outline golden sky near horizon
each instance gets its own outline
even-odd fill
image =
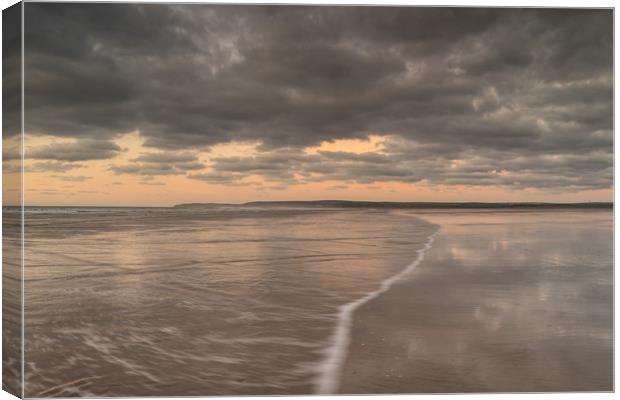
[[[63,164],[29,159],[28,152],[56,143],[68,143],[64,140],[47,136],[26,135],[25,144],[25,160],[24,195],[26,205],[164,206],[192,202],[238,203],[261,200],[309,200],[332,199],[378,201],[436,201],[455,202],[468,201],[491,202],[523,202],[534,201],[557,202],[610,201],[614,198],[611,188],[607,189],[574,191],[570,193],[529,188],[517,190],[498,186],[479,186],[430,184],[424,181],[409,183],[388,180],[368,183],[339,180],[327,180],[315,182],[305,182],[282,187],[258,175],[245,177],[240,184],[212,183],[188,178],[185,174],[156,176],[116,173],[110,170],[111,166],[129,164],[142,155],[162,152],[143,147],[143,141],[137,131],[119,136],[115,142],[122,149],[115,158],[102,160],[87,160],[74,163],[68,171],[56,171],[40,169],[46,165]],[[338,140],[305,148],[305,154],[316,154],[320,152],[344,152],[354,154],[368,154],[381,153],[383,140],[380,136],[371,136],[368,140]],[[191,152],[207,167],[212,159],[224,157],[255,156],[257,144],[247,143],[219,144],[201,152]],[[13,160],[5,164],[4,180],[8,182],[15,182],[20,174],[6,171],[6,166],[18,167],[19,161]],[[5,150],[20,146],[16,137],[4,143]],[[5,201],[15,203],[14,195],[5,191]],[[452,160],[453,165],[458,165],[463,160]]]

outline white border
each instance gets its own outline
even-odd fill
[[[475,1],[455,0],[444,1],[436,0],[415,1],[407,0],[360,0],[356,1],[348,0],[316,0],[308,1],[290,0],[286,1],[278,0],[271,0],[267,3],[278,4],[315,4],[368,5],[443,6],[505,7],[560,7],[577,8],[581,7],[594,8],[610,8],[615,7],[615,1],[593,0],[587,2],[574,0],[523,0],[519,2],[500,0],[479,0]],[[566,399],[570,400],[585,399],[607,399],[616,397],[616,393],[567,393],[565,394],[468,394],[458,395],[459,399],[473,399],[482,398],[490,400],[542,399],[553,400]],[[398,400],[402,399],[423,400],[437,399],[439,395],[383,395],[377,397],[387,400]],[[326,400],[348,400],[359,399],[364,396],[320,396]],[[614,25],[614,76],[616,76],[618,63],[616,58],[615,45],[620,37]],[[619,244],[620,239],[614,235],[614,265],[617,265],[618,255],[615,251]],[[1,9],[4,9],[14,4],[14,0],[0,0]],[[211,397],[211,399],[240,400],[248,397],[234,397],[223,396],[219,397]],[[0,400],[15,399],[15,397],[0,390]],[[242,0],[246,4],[259,4],[266,3],[266,1],[251,0]],[[283,399],[296,399],[315,396],[279,396]],[[175,3],[183,1],[149,0],[153,3]],[[211,0],[204,3],[231,3],[224,0]],[[614,102],[614,133],[615,131],[615,117],[618,111],[618,105]],[[618,287],[619,280],[618,275],[614,273],[614,288]],[[24,123],[23,106],[23,78],[22,81],[22,128]],[[619,145],[614,139],[614,155],[618,153]],[[618,311],[618,299],[614,295],[614,310]],[[614,381],[618,383],[618,369],[614,368]],[[614,355],[615,367],[620,359],[616,351]],[[22,170],[22,207],[24,203],[23,190],[24,186]],[[178,399],[170,397],[158,397],[163,400]],[[614,232],[617,227],[614,208]],[[615,200],[618,187],[614,185],[614,198]],[[614,84],[614,100],[618,89]],[[251,398],[267,398],[270,396],[254,396]],[[617,332],[614,330],[614,344],[617,338]],[[614,161],[614,179],[617,171]],[[23,278],[22,280],[22,308],[23,304]],[[22,151],[24,137],[22,131]],[[22,58],[24,44],[22,39]],[[123,2],[116,0],[112,0],[109,2]],[[22,79],[23,77],[23,59],[22,61]],[[2,194],[0,190],[0,202],[2,199]],[[614,328],[616,315],[614,311]],[[0,173],[0,185],[2,182],[2,178]],[[22,220],[22,236],[23,234],[23,218]],[[23,339],[23,324],[22,326],[22,341]],[[0,109],[2,101],[0,95]],[[24,22],[22,18],[22,30]]]

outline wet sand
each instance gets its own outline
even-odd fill
[[[433,211],[415,214],[443,227],[420,266],[386,292],[359,308],[354,317],[350,349],[341,376],[339,393],[431,393],[488,392],[597,391],[613,391],[612,278],[613,224],[611,211],[579,211],[505,212],[474,210],[462,212]]]
[[[212,210],[140,209],[31,209],[26,216],[25,395],[38,397],[310,394],[317,393],[402,393],[612,390],[612,211],[573,210],[515,211],[479,210],[345,210],[278,208],[223,209]]]

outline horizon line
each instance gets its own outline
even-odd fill
[[[258,200],[236,203],[210,202],[193,202],[177,203],[170,205],[97,205],[88,204],[70,205],[34,204],[30,205],[24,204],[3,204],[3,207],[53,207],[60,208],[64,207],[99,208],[175,208],[194,206],[239,206],[261,204],[272,204],[272,205],[289,203],[290,204],[300,203],[311,204],[330,203],[369,205],[392,205],[459,206],[471,205],[486,206],[510,206],[514,207],[523,206],[580,206],[595,205],[614,206],[614,201],[557,202],[541,202],[533,201],[523,202],[499,201],[495,202],[475,201],[464,201],[460,202],[444,201],[386,201],[364,200],[322,199],[318,200]]]

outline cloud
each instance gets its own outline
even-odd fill
[[[25,172],[66,172],[70,170],[77,169],[84,167],[83,164],[64,162],[36,162],[32,164],[25,167]]]
[[[246,175],[239,173],[232,173],[226,172],[222,173],[218,172],[207,172],[206,173],[192,174],[188,175],[189,179],[197,180],[212,184],[234,186],[246,186],[255,185],[258,183],[246,181],[242,181],[246,178]]]
[[[125,165],[116,165],[110,166],[109,170],[118,175],[123,174],[152,175],[152,176],[163,175],[182,175],[186,172],[176,169],[174,165],[166,164],[129,164]]]
[[[413,142],[406,142],[396,137],[387,139],[381,153],[360,153],[319,151],[316,155],[279,152],[265,153],[252,157],[239,157],[219,158],[212,164],[210,173],[196,175],[189,178],[217,184],[234,184],[257,175],[268,181],[279,182],[281,186],[313,182],[338,181],[372,184],[380,182],[397,182],[414,183],[423,181],[430,184],[481,186],[498,186],[512,189],[539,188],[577,190],[608,188],[612,178],[613,155],[604,151],[585,152],[581,154],[525,154],[517,150],[504,150],[482,154],[474,149],[455,151],[448,146],[425,145]],[[340,185],[330,187],[336,189]]]
[[[167,183],[156,181],[146,180],[144,180],[140,182],[140,184],[154,186],[165,186],[166,184]]]
[[[25,155],[26,159],[41,159],[63,161],[71,162],[76,161],[99,160],[112,158],[119,154],[121,149],[118,145],[110,141],[89,139],[82,139],[75,142],[69,143],[53,143],[49,145],[38,146],[26,150]]]
[[[175,164],[175,167],[182,170],[189,171],[200,170],[205,168],[205,165],[201,163],[197,162],[181,162]]]
[[[193,154],[214,145],[238,142],[260,142],[256,157],[217,157],[210,161],[210,173],[190,173],[188,178],[229,185],[254,174],[285,185],[322,179],[339,179],[369,184],[383,180],[436,183],[550,188],[609,188],[613,133],[612,10],[599,9],[551,9],[298,6],[33,3],[26,8],[26,76],[27,131],[77,139],[76,144],[34,149],[35,157],[63,161],[111,158],[121,149],[108,147],[119,133],[138,130],[146,146],[154,148],[126,165],[111,166],[111,172],[145,175],[179,175],[205,168]],[[370,133],[390,139],[384,152],[356,155],[338,151],[307,155],[303,148],[338,139],[366,139]],[[556,160],[573,160],[574,166]],[[468,160],[458,167],[455,160]]]
[[[92,179],[92,177],[79,175],[81,176],[61,175],[54,175],[51,177],[61,180],[69,182],[84,182],[84,181]]]
[[[185,163],[197,161],[197,157],[195,155],[187,153],[163,152],[158,153],[149,153],[143,154],[132,161],[155,163],[176,163],[183,162]]]
[[[332,185],[327,188],[327,190],[341,190],[348,189],[348,186],[346,185]]]
[[[16,160],[20,160],[22,159],[20,149],[16,148],[8,148],[4,147],[2,153],[2,158],[3,162],[11,161]]]
[[[193,154],[185,152],[160,152],[156,153],[145,153],[136,158],[132,159],[132,163],[123,165],[112,165],[108,169],[116,174],[134,174],[147,176],[166,175],[183,175],[187,171],[194,171],[204,169],[205,165],[199,162],[197,156]]]

